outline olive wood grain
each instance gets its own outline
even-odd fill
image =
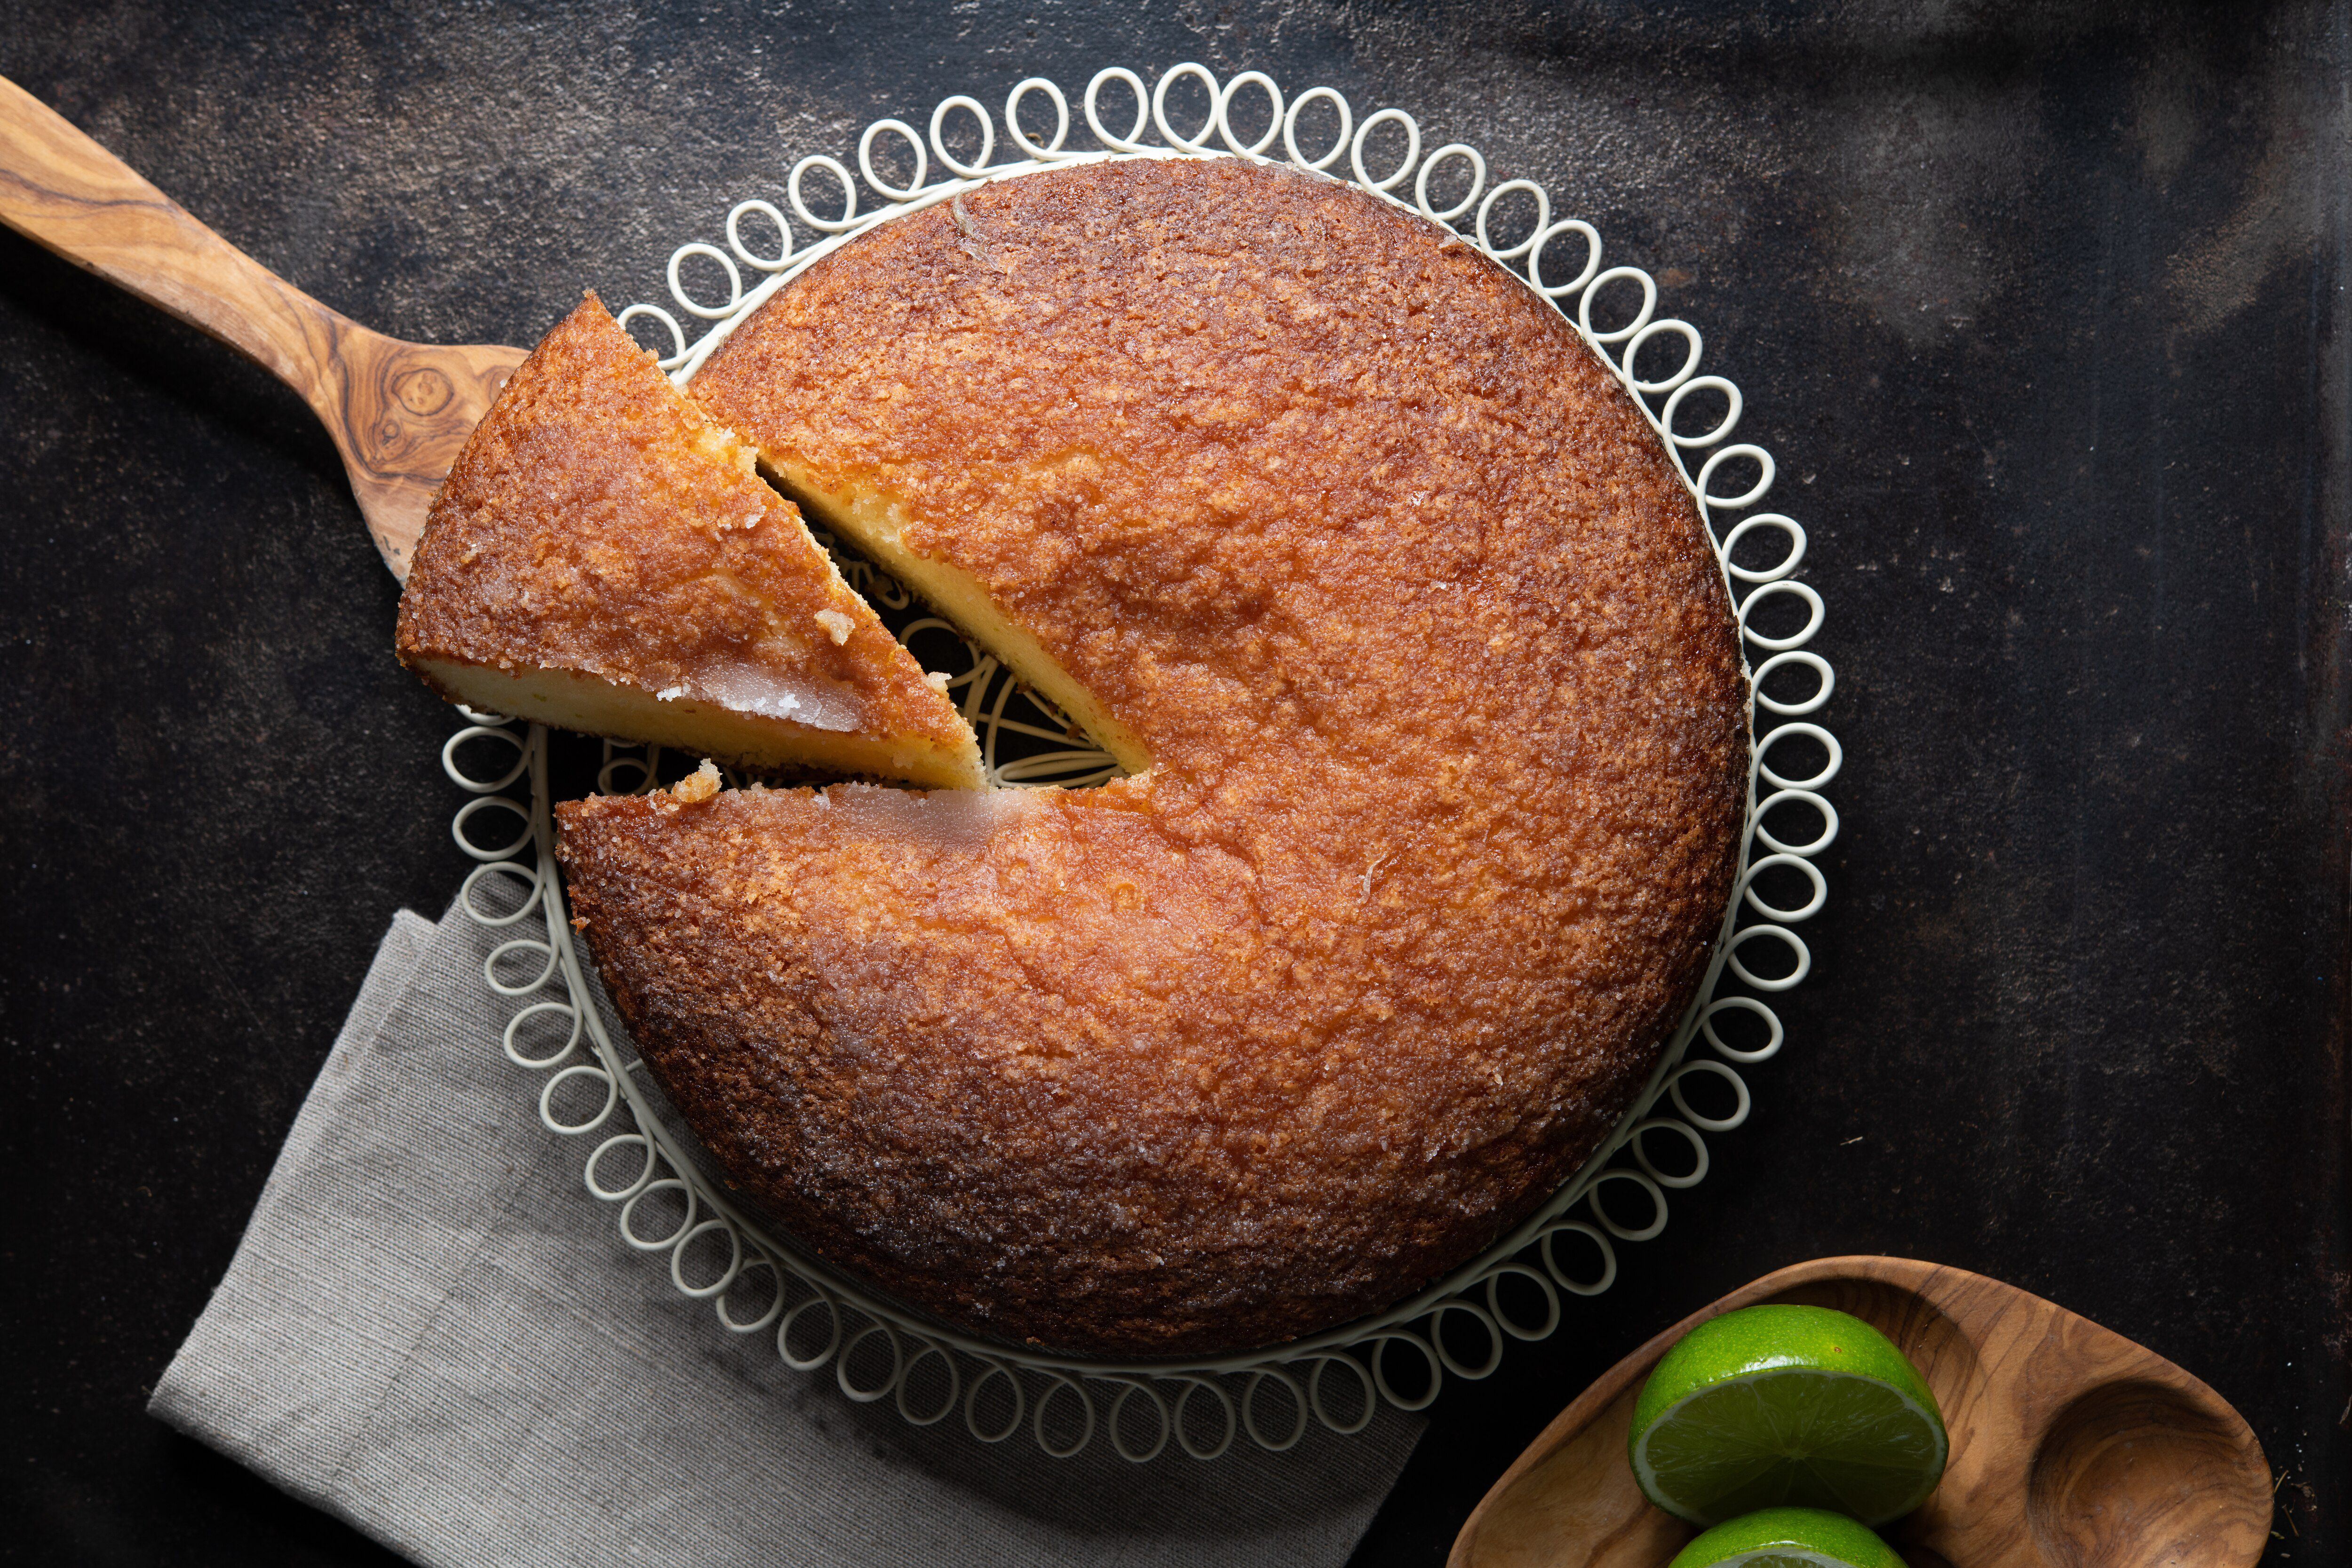
[[[0,79],[0,223],[249,355],[303,396],[335,441],[371,534],[394,574],[404,578],[432,498],[467,437],[524,353],[517,348],[486,345],[443,347],[410,343],[372,331],[313,300],[232,247],[66,120],[5,79]]]
[[[1874,1324],[1917,1363],[1937,1396],[1952,1436],[1945,1479],[1925,1506],[1885,1531],[1914,1568],[2116,1568],[2164,1563],[2180,1568],[2247,1568],[2262,1555],[2272,1521],[2272,1481],[2258,1442],[2239,1415],[2203,1383],[2146,1349],[2053,1303],[1982,1276],[1905,1258],[1861,1257],[1815,1260],[1775,1272],[1715,1302],[1643,1344],[1579,1396],[1497,1480],[1460,1531],[1448,1568],[1661,1568],[1693,1531],[1647,1502],[1635,1485],[1625,1453],[1633,1405],[1643,1379],[1670,1347],[1702,1321],[1765,1300],[1836,1307]]]

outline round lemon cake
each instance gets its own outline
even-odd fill
[[[913,1307],[979,1333],[1086,1354],[1143,1358],[1272,1345],[1378,1310],[1468,1259],[1534,1209],[1601,1143],[1640,1091],[1702,980],[1735,882],[1748,765],[1746,679],[1727,584],[1692,496],[1651,425],[1573,328],[1522,283],[1447,231],[1347,186],[1240,160],[1112,161],[1002,180],[879,227],[809,268],[733,333],[690,390],[800,505],[898,574],[1111,751],[1129,774],[1096,790],[922,793],[863,785],[588,798],[559,808],[572,907],[647,1065],[730,1175],[807,1247]]]

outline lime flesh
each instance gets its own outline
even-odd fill
[[[1874,1533],[1848,1517],[1822,1510],[1801,1508],[1773,1508],[1749,1513],[1710,1530],[1689,1543],[1673,1561],[1669,1568],[1906,1568],[1901,1558]]]
[[[1873,1525],[1895,1519],[1923,1502],[1941,1478],[1949,1442],[1933,1395],[1908,1360],[1877,1331],[1845,1314],[1810,1306],[1770,1305],[1728,1314],[1696,1328],[1663,1358],[1638,1398],[1628,1453],[1642,1489],[1657,1506],[1691,1522],[1708,1526],[1756,1510],[1790,1506],[1835,1510]]]

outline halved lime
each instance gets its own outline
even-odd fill
[[[1906,1568],[1901,1558],[1873,1531],[1843,1514],[1805,1508],[1771,1508],[1749,1513],[1707,1531],[1684,1548],[1668,1568]]]
[[[1637,1398],[1629,1446],[1632,1467],[1643,1492],[1661,1508],[1696,1525],[1710,1526],[1758,1510],[1791,1506],[1835,1510],[1876,1526],[1913,1510],[1933,1491],[1946,1466],[1949,1439],[1934,1397],[1915,1367],[1883,1334],[1849,1314],[1803,1305],[1763,1305],[1728,1313],[1696,1328],[1661,1359]]]

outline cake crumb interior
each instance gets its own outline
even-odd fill
[[[416,658],[414,668],[439,690],[469,707],[590,735],[625,735],[694,755],[721,756],[761,768],[811,771],[900,780],[918,788],[970,789],[969,764],[963,756],[904,737],[895,739],[840,731],[807,731],[686,695],[667,697],[615,679],[559,667],[504,668],[452,660]]]
[[[762,477],[806,512],[866,553],[1074,721],[1129,775],[1141,775],[1153,765],[1149,747],[1127,726],[1119,722],[1030,635],[1005,615],[976,577],[948,562],[918,554],[902,542],[906,516],[902,503],[882,493],[841,484],[824,487],[797,465],[780,464],[763,453],[759,468]]]

